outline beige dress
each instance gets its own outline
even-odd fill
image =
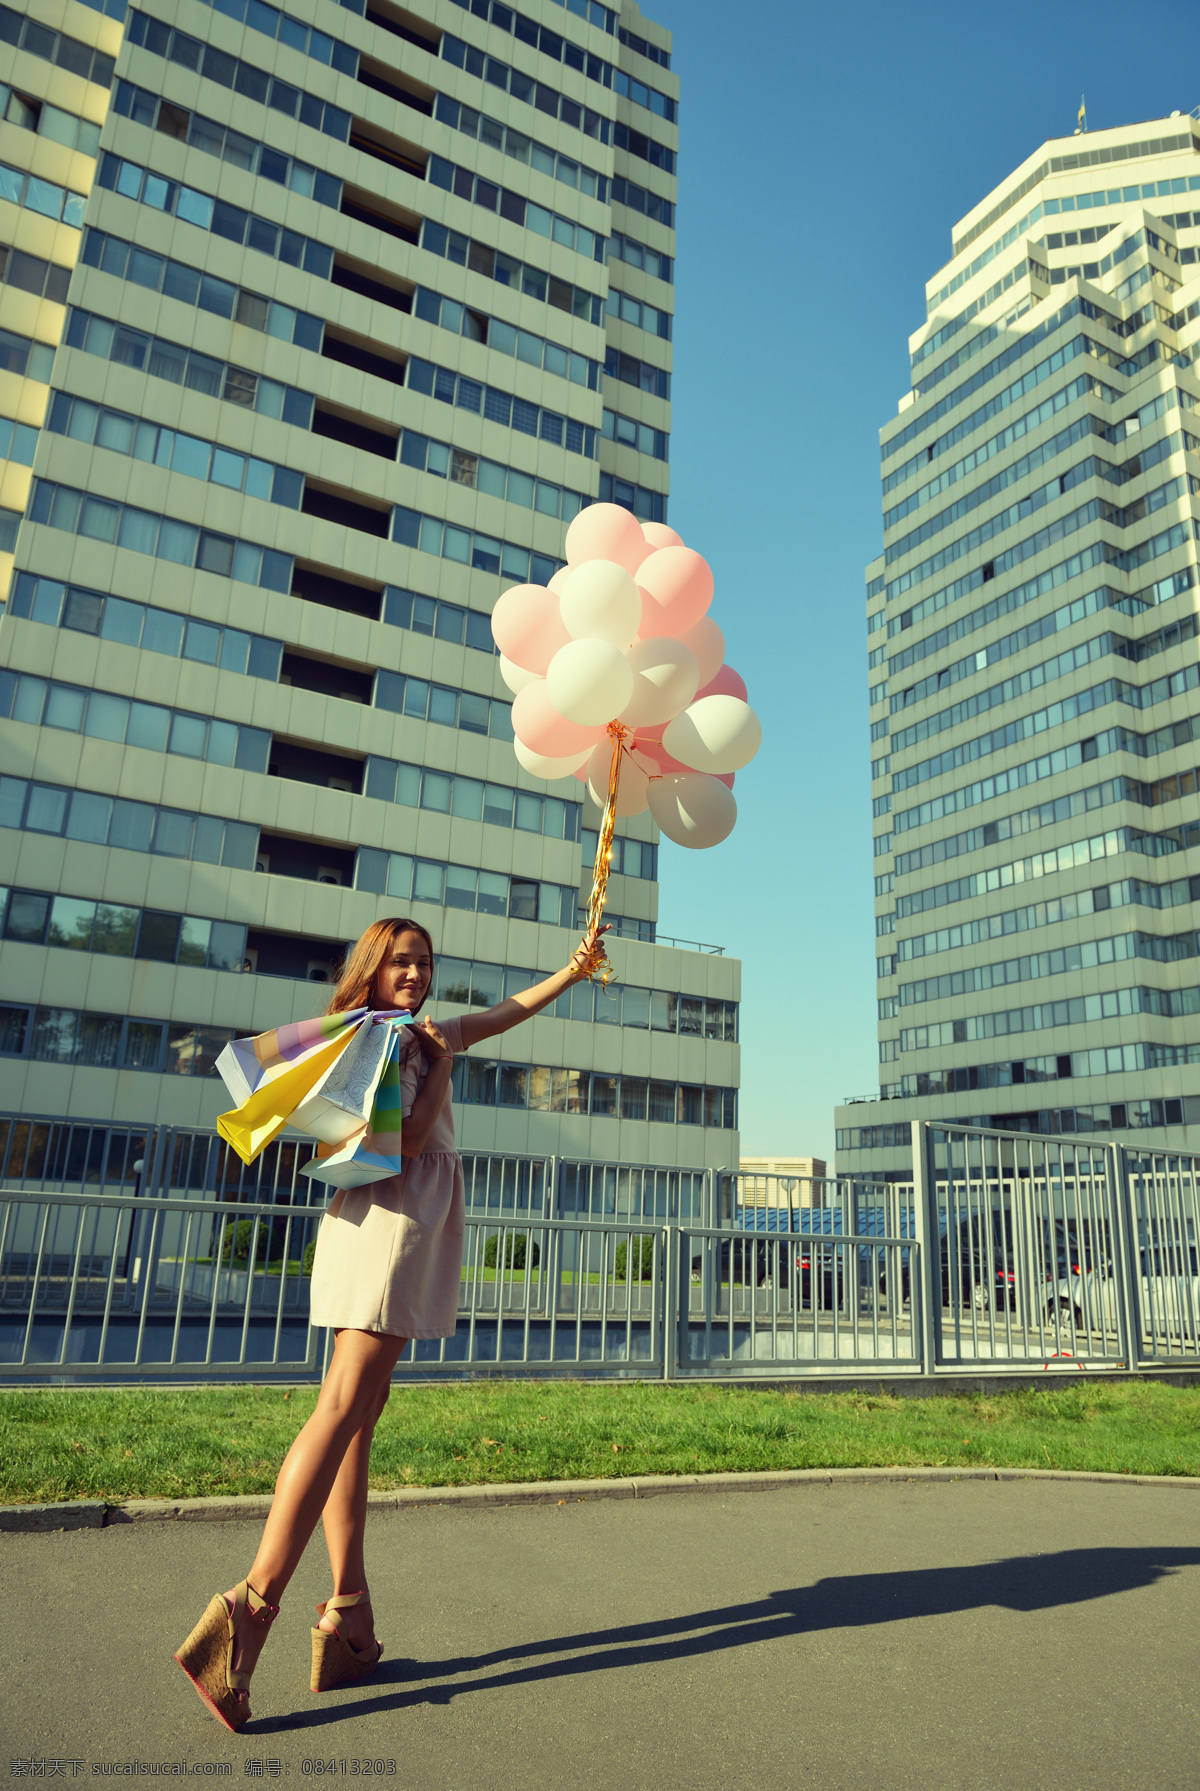
[[[463,1171],[455,1144],[450,1088],[422,1153],[406,1161],[401,1175],[354,1189],[338,1190],[320,1224],[311,1280],[311,1324],[316,1327],[347,1328],[421,1339],[453,1336],[460,1290],[465,1224]],[[408,1117],[426,1074],[427,1059],[416,1040],[402,1032],[402,1045],[408,1047],[399,1064],[403,1117]],[[453,1052],[462,1051],[461,1019],[439,1021],[439,1029]]]

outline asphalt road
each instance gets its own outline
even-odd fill
[[[248,1570],[258,1523],[157,1523],[54,1534],[0,1535],[5,1600],[0,1656],[0,1772],[11,1779],[13,1761],[62,1762],[62,1780],[133,1762],[184,1762],[204,1776],[228,1761],[234,1778],[363,1778],[362,1762],[382,1762],[385,1785],[403,1791],[773,1791],[796,1787],[1095,1791],[1200,1787],[1200,1494],[1183,1488],[972,1481],[838,1486],[487,1510],[437,1509],[372,1515],[367,1557],[385,1662],[368,1685],[314,1698],[308,1690],[309,1622],[329,1583],[319,1534],[295,1578],[253,1683],[254,1719],[235,1737],[214,1722],[171,1657],[212,1595]]]

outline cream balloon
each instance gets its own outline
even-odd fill
[[[735,772],[750,762],[758,751],[762,735],[761,722],[748,704],[733,696],[716,694],[698,699],[670,722],[664,731],[662,743],[667,752],[696,771],[714,774]]]
[[[722,631],[710,615],[705,615],[679,637],[691,650],[696,658],[699,670],[699,680],[698,689],[703,689],[716,675],[724,661],[725,643]]]
[[[633,670],[624,654],[612,643],[603,639],[577,639],[561,648],[551,661],[546,674],[547,695],[557,712],[568,720],[583,726],[603,725],[618,716],[628,703],[633,691]]]
[[[731,833],[737,818],[736,799],[726,785],[713,776],[692,772],[655,779],[648,786],[648,805],[652,816],[663,833],[678,845],[694,849],[702,849],[719,844]]]
[[[650,775],[657,775],[657,767],[633,754],[622,752],[615,814],[619,817],[629,817],[646,811]],[[588,791],[597,807],[603,810],[607,801],[612,755],[610,744],[606,742],[593,749],[585,768]]]
[[[524,769],[534,776],[552,781],[571,775],[587,762],[589,755],[587,751],[565,757],[550,757],[533,752],[519,740],[514,740],[515,756]]]
[[[683,642],[669,637],[655,637],[636,641],[626,656],[633,670],[633,692],[631,700],[621,712],[619,719],[629,728],[638,728],[669,720],[692,702],[699,684],[699,669],[694,654]]]
[[[499,658],[499,670],[506,685],[514,694],[518,693],[524,686],[537,680],[540,674],[534,671],[530,671],[516,664],[501,654]]]
[[[624,650],[636,636],[642,613],[641,593],[633,577],[615,562],[594,558],[571,570],[559,593],[559,607],[563,626],[573,639],[603,639]]]

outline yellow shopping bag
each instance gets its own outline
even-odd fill
[[[356,1027],[349,1026],[329,1043],[307,1054],[291,1068],[263,1084],[237,1109],[217,1117],[217,1131],[245,1163],[250,1164],[285,1126],[296,1108],[324,1078],[355,1035]]]

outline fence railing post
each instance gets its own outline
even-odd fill
[[[911,1124],[911,1141],[913,1204],[913,1232],[919,1255],[919,1273],[915,1278],[910,1270],[910,1325],[919,1318],[922,1373],[931,1377],[936,1367],[936,1311],[940,1309],[940,1277],[934,1245],[937,1235],[936,1205],[931,1209],[931,1197],[936,1200],[928,1160],[928,1125],[924,1122],[914,1120]],[[939,1305],[935,1310],[935,1296]]]
[[[663,1229],[663,1296],[661,1313],[662,1378],[665,1383],[675,1377],[675,1353],[678,1347],[680,1320],[678,1284],[679,1229],[668,1223]]]
[[[1121,1348],[1126,1370],[1134,1370],[1138,1367],[1142,1331],[1140,1303],[1140,1244],[1137,1221],[1129,1182],[1127,1153],[1124,1147],[1114,1144],[1107,1146],[1108,1172],[1112,1188],[1110,1210],[1115,1218],[1114,1252],[1119,1266]]]
[[[144,1155],[144,1169],[139,1193],[146,1196],[166,1198],[169,1194],[169,1177],[173,1129],[168,1126],[159,1126],[147,1137]]]

